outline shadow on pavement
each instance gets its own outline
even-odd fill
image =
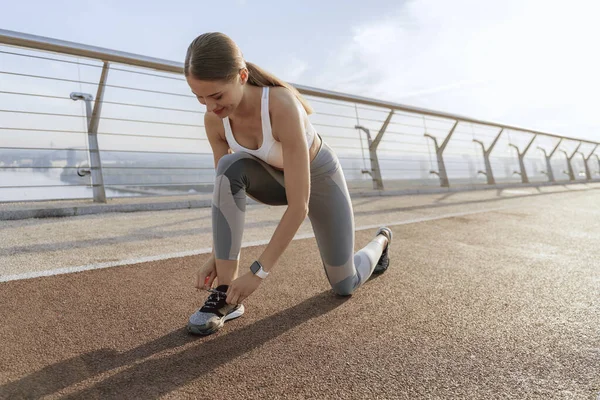
[[[376,210],[358,211],[354,210],[354,215],[369,215],[384,214],[392,212],[409,211],[415,210],[440,208],[457,205],[482,204],[517,199],[550,195],[568,194],[577,191],[600,190],[600,187],[588,187],[584,189],[571,189],[565,186],[566,191],[556,192],[541,192],[538,188],[538,193],[512,195],[509,197],[502,197],[501,194],[504,189],[497,189],[496,197],[492,198],[471,200],[459,201],[448,203],[440,203],[445,199],[449,198],[452,194],[447,194],[436,200],[431,204],[420,204],[411,206],[382,208]]]
[[[189,335],[184,328],[173,331],[162,337],[126,352],[120,353],[110,349],[101,349],[51,365],[19,380],[0,386],[0,398],[37,398],[45,396],[113,369],[133,364],[133,366],[66,398],[96,398],[111,399],[134,398],[157,398],[178,388],[254,349],[307,321],[327,313],[344,303],[348,298],[335,295],[331,290],[327,290],[295,306],[231,332],[206,338],[199,338]],[[172,355],[140,362],[142,360],[165,350],[173,349],[194,341],[198,341],[198,345]]]

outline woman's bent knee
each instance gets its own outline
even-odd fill
[[[216,173],[218,175],[224,174],[234,163],[242,159],[252,158],[248,154],[241,152],[233,153],[222,156],[219,160],[217,164]]]

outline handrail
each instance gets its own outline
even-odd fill
[[[1,29],[0,30],[0,44],[10,45],[66,54],[100,60],[107,62],[113,62],[142,67],[168,72],[183,73],[183,63],[114,50],[67,41]],[[430,116],[512,130],[587,143],[597,144],[598,142],[559,135],[525,128],[472,118],[455,114],[414,107],[396,103],[331,91],[291,83],[301,94],[316,96],[334,100],[344,101],[412,113],[417,113]]]
[[[136,66],[149,68],[167,72],[182,73],[183,69],[183,64],[167,60],[150,57],[99,47],[81,44],[73,42],[39,36],[35,35],[0,29],[0,43],[3,44],[29,48],[83,57],[105,61],[114,62]]]

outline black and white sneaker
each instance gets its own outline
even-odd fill
[[[243,304],[235,305],[226,304],[226,297],[227,285],[221,285],[214,289],[210,289],[210,294],[203,307],[190,316],[187,328],[189,333],[202,336],[209,335],[219,330],[223,326],[224,322],[233,319],[240,317],[244,312],[244,308]]]
[[[376,236],[382,234],[386,236],[388,240],[388,243],[383,252],[378,262],[373,271],[373,274],[380,274],[384,272],[388,269],[390,261],[389,254],[389,247],[391,243],[393,235],[391,229],[387,227],[381,227],[377,232]]]

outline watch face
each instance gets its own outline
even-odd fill
[[[256,260],[251,266],[250,268],[252,273],[256,274],[260,269],[261,267],[260,265]]]

